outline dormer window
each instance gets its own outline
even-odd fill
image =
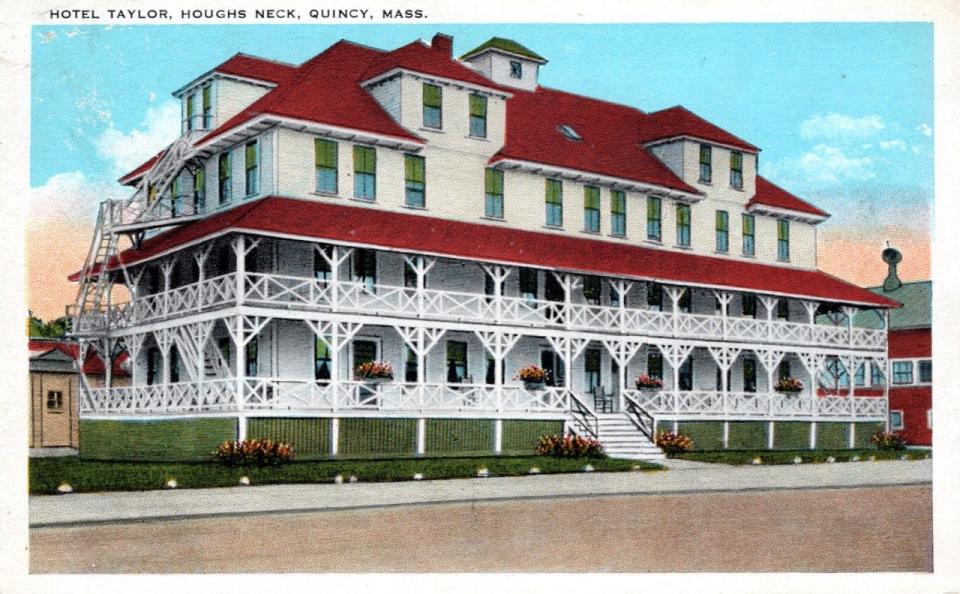
[[[423,86],[423,127],[439,129],[442,128],[442,90],[440,86],[424,83]]]
[[[581,141],[582,137],[569,125],[562,124],[558,126],[559,131],[567,138],[574,141]]]
[[[730,155],[730,186],[736,189],[742,189],[743,185],[743,153],[734,150]]]
[[[512,60],[510,62],[510,78],[521,79],[522,77],[522,64],[520,61]]]
[[[210,129],[212,126],[212,113],[211,90],[211,86],[207,85],[202,88],[202,112],[203,120],[202,124],[204,129]]]

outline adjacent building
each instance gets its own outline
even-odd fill
[[[197,456],[223,438],[263,436],[290,439],[301,453],[319,456],[529,452],[538,435],[566,429],[600,438],[614,455],[659,456],[651,441],[656,428],[677,428],[693,435],[701,448],[861,445],[888,420],[886,388],[877,394],[819,393],[817,379],[831,365],[884,378],[887,368],[886,318],[897,300],[847,283],[816,269],[816,230],[829,214],[756,174],[760,148],[679,106],[654,112],[541,86],[537,77],[548,60],[514,41],[495,38],[455,59],[452,38],[441,34],[388,52],[341,40],[299,66],[238,54],[176,89],[183,115],[181,138],[120,180],[136,189],[129,201],[103,203],[93,246],[81,271],[73,328],[83,348],[102,354],[120,348],[132,359],[132,385],[81,389],[80,415],[92,435],[106,422],[129,421],[115,430],[118,443],[164,427],[197,442]],[[532,364],[549,372],[544,386],[520,382],[519,371]],[[369,378],[372,361],[388,362],[393,378]],[[126,286],[130,300],[111,302],[113,285]],[[869,311],[881,326],[861,327],[856,314]],[[121,252],[119,237],[130,237],[134,247]]]

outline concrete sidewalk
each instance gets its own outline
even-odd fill
[[[383,483],[277,485],[206,489],[96,493],[30,497],[29,523],[33,527],[205,517],[224,515],[328,511],[470,501],[670,494],[674,493],[833,488],[931,483],[933,460],[858,462],[771,466],[733,466],[666,459],[669,472],[581,473],[577,474]]]

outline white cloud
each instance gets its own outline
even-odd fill
[[[118,176],[129,172],[164,148],[178,136],[180,128],[180,105],[173,101],[168,101],[157,106],[148,108],[145,118],[139,127],[129,132],[123,132],[112,126],[103,132],[94,142],[98,156],[108,161],[112,167],[112,174]]]
[[[809,117],[801,123],[800,128],[801,136],[808,139],[823,139],[846,140],[868,138],[886,127],[879,115],[873,115],[861,117],[855,117],[834,113],[818,114]]]
[[[884,150],[890,150],[894,149],[904,151],[907,149],[907,143],[899,139],[891,140],[879,141],[879,147]]]
[[[922,135],[927,136],[932,136],[933,131],[931,127],[926,123],[922,123],[921,125],[917,127],[917,131],[919,131]]]
[[[29,216],[31,221],[37,222],[42,220],[67,219],[87,221],[91,219],[100,201],[107,199],[128,198],[131,192],[129,188],[123,187],[112,181],[98,182],[88,179],[81,171],[58,173],[50,178],[41,186],[30,188],[30,207]]]
[[[913,153],[919,155],[921,152],[921,147],[917,145],[913,145],[911,148]]]
[[[849,157],[841,148],[820,144],[799,157],[783,159],[768,166],[767,173],[772,179],[801,192],[852,181],[862,181],[874,178],[876,174],[873,169],[874,161],[868,157]]]

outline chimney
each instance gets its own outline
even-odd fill
[[[436,33],[431,40],[431,48],[436,51],[444,53],[446,57],[452,57],[452,49],[453,39],[451,36],[440,33]]]
[[[888,242],[888,247],[882,251],[882,259],[888,266],[888,274],[883,283],[883,290],[886,292],[891,292],[901,287],[901,282],[897,273],[897,266],[902,260],[902,254],[894,248],[890,247]]]

